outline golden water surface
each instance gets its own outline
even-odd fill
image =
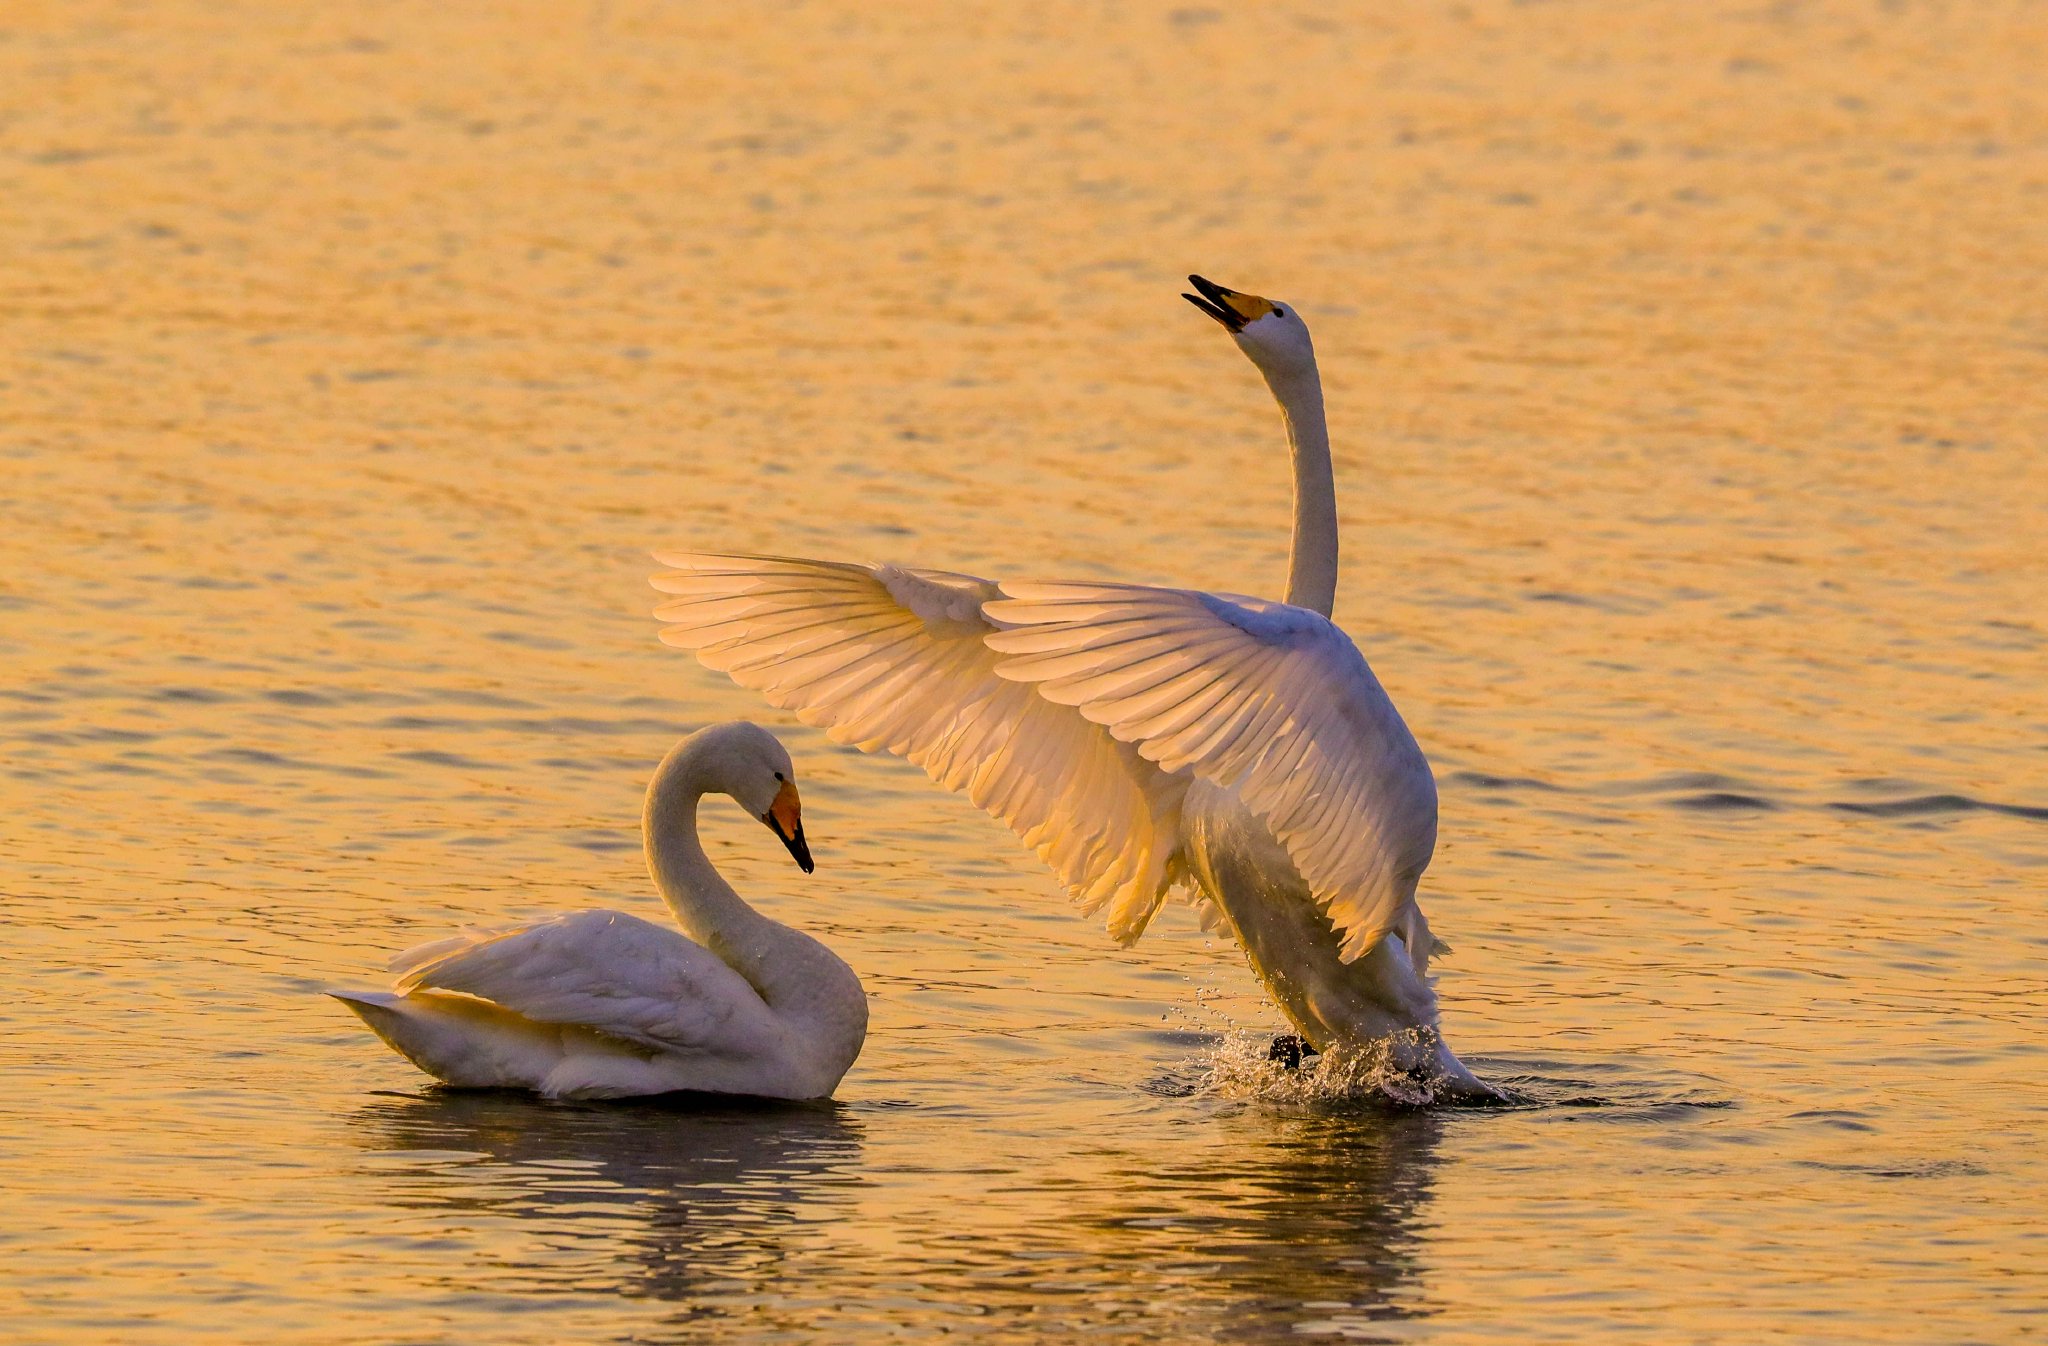
[[[1994,1342],[2047,1334],[2048,572],[2041,540],[2048,501],[2048,11],[2033,3],[1042,4],[261,3],[9,0],[0,29],[0,1339],[54,1343],[912,1340]],[[1284,573],[1288,479],[1278,420],[1252,368],[1177,292],[1187,270],[1298,304],[1314,327],[1328,383],[1346,547],[1339,607],[1442,780],[1442,841],[1425,882],[1452,1042],[1531,1101],[1510,1112],[1402,1113],[1321,1099],[1251,1061],[1277,1024],[1239,958],[1175,908],[1131,951],[1111,947],[1005,830],[901,764],[841,750],[654,642],[646,550],[665,543],[906,561],[995,575],[1108,576],[1274,593]],[[805,879],[737,809],[706,807],[713,853],[744,894],[830,941],[865,977],[875,1026],[835,1105],[777,1110],[574,1106],[438,1093],[317,990],[374,981],[387,954],[463,924],[603,904],[657,916],[637,851],[638,791],[685,729],[745,713],[777,727],[798,757],[819,873]]]

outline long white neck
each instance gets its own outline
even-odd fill
[[[1302,373],[1268,373],[1267,382],[1282,410],[1292,456],[1294,516],[1286,602],[1330,616],[1332,612],[1338,573],[1338,524],[1331,455],[1320,378],[1313,363]]]
[[[867,1015],[865,996],[856,974],[837,955],[809,935],[754,912],[716,870],[701,847],[696,827],[698,806],[706,793],[727,793],[728,783],[716,778],[714,749],[707,760],[708,737],[700,734],[679,744],[662,762],[648,788],[643,823],[646,856],[653,881],[684,932],[746,980],[777,1015],[796,1030],[822,1072],[815,1085],[827,1094],[858,1054],[864,1038]]]
[[[643,820],[643,834],[648,867],[657,889],[685,933],[707,948],[765,994],[771,977],[770,951],[780,938],[795,933],[752,910],[710,863],[697,834],[697,810],[703,795],[720,790],[710,778],[702,750],[704,738],[685,739],[664,758],[648,788]]]

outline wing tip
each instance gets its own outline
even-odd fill
[[[322,989],[322,994],[351,1006],[367,1006],[373,1008],[392,1008],[400,1002],[402,996],[388,992],[330,988]]]
[[[669,625],[663,627],[657,635],[661,643],[670,647],[695,652],[699,647],[692,636],[693,628],[681,625]],[[658,621],[665,620],[657,610],[654,618]]]
[[[700,569],[712,564],[780,559],[751,553],[714,551],[663,547],[649,551],[648,555],[658,564],[675,569]]]

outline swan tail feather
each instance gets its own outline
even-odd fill
[[[560,1029],[536,1023],[503,1008],[475,998],[425,994],[400,995],[386,992],[329,990],[328,994],[352,1010],[378,1037],[424,1072],[452,1086],[474,1088],[533,1087],[561,1063],[563,1052]]]

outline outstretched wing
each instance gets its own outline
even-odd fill
[[[539,1023],[579,1025],[659,1049],[712,1051],[724,1055],[746,1055],[773,1048],[776,1031],[773,1018],[755,988],[713,954],[671,929],[616,911],[590,910],[498,930],[476,931],[416,948],[393,961],[399,993],[427,990],[465,994],[485,999]]]
[[[1028,684],[996,676],[997,657],[983,642],[997,628],[981,610],[999,591],[990,581],[948,572],[771,557],[657,552],[655,560],[673,569],[652,579],[655,588],[674,597],[656,609],[664,639],[843,743],[900,755],[1010,826],[1049,865],[1085,912],[1107,908],[1107,930],[1123,943],[1141,935],[1174,877],[1179,802],[1186,780],[1169,776],[1073,709],[1046,701]]]
[[[1418,746],[1356,647],[1340,629],[1313,611],[1261,600],[1180,590],[1092,583],[1007,583],[984,611],[1007,629],[989,635],[984,643],[1004,656],[999,675],[1033,684],[1047,701],[1073,706],[1167,772],[1183,771],[1231,789],[1272,829],[1343,938],[1346,961],[1365,953],[1385,932],[1403,928],[1415,885],[1433,852],[1437,811],[1434,779]]]

